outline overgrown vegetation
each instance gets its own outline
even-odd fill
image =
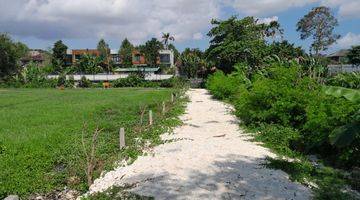
[[[174,103],[170,102],[170,94],[179,90],[169,89],[117,89],[101,90],[97,89],[85,90],[24,89],[21,90],[3,89],[0,96],[1,105],[0,116],[0,169],[0,199],[10,194],[17,194],[25,197],[34,193],[44,194],[56,189],[62,190],[64,186],[84,192],[88,187],[87,183],[88,175],[91,174],[91,179],[98,177],[102,171],[112,169],[115,161],[126,159],[130,162],[142,153],[142,149],[161,143],[160,135],[180,123],[176,118],[183,110],[183,100],[179,99]],[[126,149],[119,150],[119,127],[125,127],[126,133]],[[148,126],[148,117],[147,113],[149,109],[153,110],[154,116],[154,126]],[[162,113],[162,101],[166,102],[166,114]],[[87,150],[92,161],[87,162],[84,146]],[[96,149],[92,156],[92,146],[96,140]],[[98,129],[95,141],[93,132]],[[86,173],[86,169],[91,169],[90,173]],[[83,147],[82,134],[85,142]],[[82,127],[86,122],[86,128]]]
[[[317,56],[308,55],[300,48],[288,43],[287,41],[268,43],[267,37],[269,32],[281,35],[281,29],[278,24],[262,25],[249,16],[241,20],[234,17],[224,21],[213,21],[213,27],[209,33],[211,37],[211,45],[207,52],[208,58],[213,59],[224,72],[219,70],[210,76],[207,80],[206,86],[214,97],[232,103],[235,108],[235,114],[241,119],[242,125],[254,135],[254,139],[260,142],[288,159],[270,160],[269,166],[282,169],[290,174],[291,178],[314,188],[316,199],[345,199],[354,198],[349,190],[345,190],[347,183],[354,189],[359,189],[359,179],[354,176],[347,176],[345,171],[356,174],[360,165],[360,93],[357,89],[359,80],[358,74],[340,74],[333,77],[327,77],[327,61],[318,55],[337,39],[339,35],[333,34],[333,29],[337,24],[337,20],[332,16],[328,8],[320,7],[315,8],[298,23],[298,29],[304,39],[314,34],[315,41],[311,46]],[[313,33],[311,27],[320,27],[319,33]],[[320,23],[329,18],[325,27]],[[308,159],[309,155],[319,159]],[[314,18],[310,25],[306,22]]]

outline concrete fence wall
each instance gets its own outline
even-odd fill
[[[346,65],[330,65],[328,66],[329,72],[330,74],[347,73],[356,72],[360,72],[360,66]]]
[[[101,74],[91,75],[87,74],[83,75],[74,74],[76,75],[68,75],[67,74],[66,79],[68,79],[71,77],[69,76],[73,76],[75,81],[80,81],[83,76],[84,76],[88,79],[93,82],[106,81],[113,81],[117,79],[129,77],[129,74]],[[173,75],[164,75],[152,74],[148,74],[150,75],[146,75],[145,79],[148,80],[155,80],[153,81],[160,80],[164,80],[169,79],[173,77]],[[58,78],[60,76],[58,75],[48,75],[47,78],[52,79]]]

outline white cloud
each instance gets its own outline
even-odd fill
[[[322,5],[327,6],[334,8],[338,8],[338,14],[340,18],[360,18],[360,1],[358,0],[322,0],[321,3]]]
[[[203,39],[203,34],[199,32],[197,34],[196,32],[193,36],[194,41],[195,40],[199,40]]]
[[[317,2],[319,0],[227,0],[227,5],[234,7],[236,9],[242,13],[249,15],[262,16],[266,16],[284,11],[294,7],[302,7],[311,3]]]
[[[267,16],[291,9],[291,8],[302,7],[313,4],[315,6],[320,4],[321,5],[328,6],[337,9],[340,17],[353,18],[360,18],[360,0],[226,0],[225,4],[236,9],[238,11],[243,14],[249,15],[262,16]]]
[[[356,45],[360,45],[360,34],[355,34],[350,32],[348,33],[337,41],[338,42],[334,45],[336,48],[345,49],[350,48],[352,46]]]
[[[6,6],[0,5],[0,30],[21,36],[32,36],[43,39],[82,38],[97,38],[104,37],[121,39],[127,37],[135,43],[139,43],[150,37],[160,36],[161,32],[169,32],[174,35],[177,41],[180,41],[199,38],[199,34],[210,27],[210,19],[219,17],[220,11],[220,7],[217,0],[174,0],[170,1],[150,0],[59,0],[14,0],[6,3]]]
[[[259,24],[269,24],[274,21],[278,21],[278,16],[273,16],[271,17],[263,18],[259,18],[258,21]]]
[[[0,30],[22,37],[33,37],[43,39],[94,39],[102,37],[106,39],[120,40],[127,36],[132,42],[138,44],[151,37],[160,37],[162,32],[169,32],[175,36],[177,42],[181,42],[185,40],[198,40],[203,39],[210,26],[210,20],[213,18],[219,18],[224,11],[224,6],[228,6],[233,8],[241,14],[251,15],[262,17],[260,20],[266,23],[272,20],[277,20],[277,16],[272,16],[278,13],[297,7],[303,7],[309,5],[324,5],[329,6],[343,18],[355,18],[360,17],[360,0],[171,0],[167,1],[161,0],[10,0],[0,0],[1,4],[0,9]]]

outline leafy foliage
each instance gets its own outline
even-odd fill
[[[356,89],[360,89],[360,73],[353,72],[351,73],[344,73],[338,74],[334,76],[329,78],[327,81],[327,85],[343,87],[347,88]]]
[[[141,45],[139,48],[141,53],[144,54],[148,65],[151,66],[158,66],[158,59],[160,55],[159,52],[159,50],[163,49],[163,47],[162,43],[155,38],[152,38],[152,39],[146,42],[145,45]]]
[[[51,61],[54,68],[55,72],[59,73],[63,71],[65,66],[66,60],[66,52],[68,48],[65,44],[63,44],[62,40],[58,40],[60,41],[55,42],[54,46],[52,50],[52,61]]]
[[[300,47],[295,47],[295,45],[290,43],[286,40],[279,42],[275,42],[270,45],[270,55],[275,55],[279,57],[279,59],[286,60],[290,60],[297,59],[305,57],[305,53],[303,49]]]
[[[175,41],[175,37],[170,35],[170,33],[162,33],[162,40],[163,38],[162,42],[163,42],[166,49],[168,49],[169,45],[170,40],[171,41]]]
[[[353,46],[350,50],[350,51],[347,56],[349,60],[350,63],[356,66],[360,66],[360,45],[356,46]]]
[[[340,87],[330,86],[326,86],[328,87],[324,87],[325,93],[329,95],[331,95],[335,97],[343,97],[355,103],[360,103],[360,91],[358,90],[351,89]]]
[[[0,81],[5,78],[9,76],[14,75],[16,71],[17,73],[18,67],[18,63],[21,57],[25,55],[27,53],[28,49],[24,44],[17,42],[19,43],[14,43],[8,35],[4,34],[0,34]]]
[[[125,67],[132,67],[132,53],[134,49],[134,47],[126,37],[122,42],[122,43],[119,50],[119,54],[121,58],[122,62],[122,66]]]
[[[91,86],[91,81],[89,80],[84,76],[82,76],[79,82],[78,86],[81,88],[87,88]]]
[[[216,98],[227,99],[235,104],[236,114],[244,124],[250,127],[265,127],[259,131],[263,133],[259,137],[283,153],[294,151],[306,153],[312,152],[320,154],[338,166],[345,167],[358,166],[359,144],[358,136],[353,135],[353,131],[359,130],[354,123],[358,123],[357,111],[360,109],[360,105],[355,100],[353,103],[347,100],[328,96],[322,89],[321,85],[303,72],[304,68],[296,64],[290,66],[275,64],[264,71],[260,71],[252,77],[251,84],[247,83],[244,78],[243,73],[238,72],[226,75],[221,72],[217,72],[208,78],[207,87]],[[330,91],[335,93],[335,96],[342,96],[352,99],[359,97],[353,94],[349,90],[345,89],[341,91],[333,91],[334,88]],[[278,134],[283,134],[284,139],[289,138],[285,143],[281,143]],[[350,133],[344,137],[338,134],[339,132]],[[337,143],[347,144],[346,146],[334,145]],[[279,140],[279,146],[274,145],[276,140]],[[242,68],[238,67],[240,72]],[[237,80],[233,77],[239,77]]]
[[[196,49],[190,49],[188,48],[184,50],[184,51],[181,55],[179,61],[180,61],[180,65],[179,69],[181,74],[185,75],[187,78],[191,78],[204,77],[211,66],[211,63],[210,63],[204,59],[203,52],[200,51],[202,50]]]
[[[232,17],[224,21],[212,20],[213,27],[207,35],[211,37],[210,46],[206,51],[207,59],[214,61],[217,67],[227,73],[232,71],[235,63],[242,62],[246,63],[254,71],[263,63],[263,59],[268,55],[268,48],[266,44],[265,37],[275,35],[274,29],[279,29],[279,23],[270,23],[270,25],[260,24],[252,17],[246,17],[242,19],[237,19],[237,17]]]
[[[78,71],[82,73],[89,74],[96,74],[103,71],[104,70],[100,67],[101,59],[98,57],[87,54],[83,54],[77,64],[78,66]]]
[[[212,75],[210,75],[207,81],[206,86],[215,98],[220,99],[224,99],[229,98],[236,94],[238,88],[237,84],[238,85],[237,81],[233,77],[227,76],[221,71],[217,71]]]
[[[333,31],[336,26],[338,26],[338,22],[336,18],[331,14],[330,8],[322,6],[311,9],[309,13],[304,16],[297,24],[297,29],[300,33],[300,38],[304,40],[310,37],[314,40],[311,46],[311,49],[315,51],[315,55],[319,55],[321,51],[325,50],[332,44],[336,42],[336,40],[340,38],[340,35],[334,34]]]
[[[103,68],[108,73],[112,71],[112,68],[110,60],[110,48],[108,44],[106,43],[104,39],[100,39],[99,43],[98,41],[97,49],[99,52],[100,53],[99,58],[100,62],[99,63]]]

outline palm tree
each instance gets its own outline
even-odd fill
[[[169,41],[175,41],[175,38],[174,37],[169,34],[171,33],[162,33],[162,40],[163,38],[162,42],[164,43],[166,49],[168,49]]]

